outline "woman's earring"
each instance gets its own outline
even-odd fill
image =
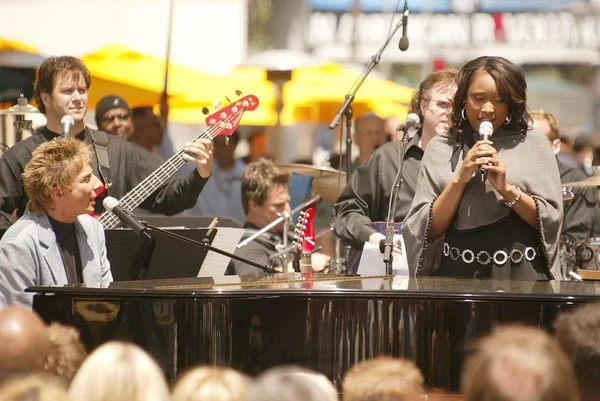
[[[461,112],[461,116],[463,120],[467,120],[466,113],[466,107],[464,107]]]
[[[512,117],[509,113],[505,119],[504,124],[504,125],[508,125],[510,124],[512,120]]]

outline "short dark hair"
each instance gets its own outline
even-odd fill
[[[73,78],[83,77],[85,81],[87,90],[91,85],[91,76],[83,61],[75,57],[69,56],[61,56],[59,57],[51,57],[45,60],[40,66],[37,80],[34,87],[33,98],[41,112],[45,114],[46,110],[41,97],[42,93],[52,94],[54,86],[58,78],[72,73]]]
[[[600,395],[600,303],[592,302],[575,308],[569,312],[565,312],[559,315],[554,324],[556,336],[561,346],[574,365],[575,372],[579,380],[580,387],[585,395],[595,394]]]
[[[527,85],[524,70],[515,64],[502,57],[483,56],[468,62],[459,69],[457,81],[457,91],[454,98],[451,120],[452,124],[451,131],[462,132],[464,126],[469,124],[468,119],[462,119],[462,112],[465,107],[469,88],[476,73],[482,70],[489,74],[495,82],[502,101],[508,104],[508,112],[511,117],[510,123],[506,125],[506,129],[517,131],[527,131],[531,120],[527,107]],[[479,127],[471,127],[475,130]]]
[[[274,162],[268,159],[263,158],[250,163],[242,176],[241,188],[242,196],[242,202],[245,213],[247,214],[249,210],[249,201],[252,200],[259,205],[263,205],[269,193],[275,185],[288,185],[292,174],[283,170],[276,166]]]

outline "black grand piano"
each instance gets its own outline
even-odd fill
[[[149,351],[163,367],[169,379],[173,379],[185,369],[198,364],[230,366],[253,375],[275,365],[298,364],[323,372],[339,387],[344,374],[355,362],[381,355],[390,355],[414,359],[421,369],[429,387],[457,391],[462,362],[472,340],[488,333],[498,324],[521,323],[535,326],[551,331],[553,322],[558,314],[578,304],[600,299],[600,285],[593,282],[536,282],[452,279],[431,277],[415,279],[396,277],[358,277],[296,273],[241,277],[198,278],[116,282],[107,289],[71,287],[35,287],[27,290],[35,292],[34,309],[47,321],[57,321],[76,326],[90,350],[109,340],[133,341]]]

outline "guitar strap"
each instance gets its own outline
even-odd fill
[[[102,179],[105,185],[107,193],[108,193],[112,185],[108,155],[107,148],[108,142],[106,133],[102,131],[93,130],[86,126],[86,130],[88,130],[91,137],[94,149],[98,163],[99,171]]]
[[[277,235],[267,232],[261,234],[254,239],[256,240],[273,248],[273,249],[277,249],[276,247],[282,243],[282,239]],[[243,235],[241,241],[251,236],[259,231],[259,230],[252,228],[245,228],[245,231]]]

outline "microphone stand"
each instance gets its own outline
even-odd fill
[[[153,230],[164,234],[168,236],[194,245],[202,247],[207,250],[215,252],[250,265],[258,268],[269,274],[277,273],[271,265],[262,265],[242,257],[233,254],[215,247],[211,246],[208,238],[206,238],[201,241],[197,241],[175,233],[160,228],[149,224],[144,221],[140,221],[144,226]]]
[[[408,135],[408,130],[404,129],[399,131],[405,132],[401,141],[401,144],[399,167],[393,186],[391,196],[391,205],[388,211],[386,222],[385,240],[380,241],[380,250],[383,254],[383,258],[386,268],[386,275],[393,275],[393,239],[395,231],[395,213],[397,206],[398,197],[403,180],[402,175],[404,156],[409,138]]]
[[[351,161],[351,148],[352,144],[351,131],[351,121],[353,113],[352,107],[351,105],[357,92],[360,88],[365,80],[374,68],[380,61],[382,55],[385,49],[393,37],[402,25],[402,20],[400,20],[391,34],[387,38],[383,46],[376,54],[372,56],[371,60],[357,80],[353,85],[354,89],[351,89],[351,92],[345,96],[345,101],[328,127],[333,130],[339,123],[343,116],[346,118],[346,181],[348,183],[350,179],[352,162]]]

